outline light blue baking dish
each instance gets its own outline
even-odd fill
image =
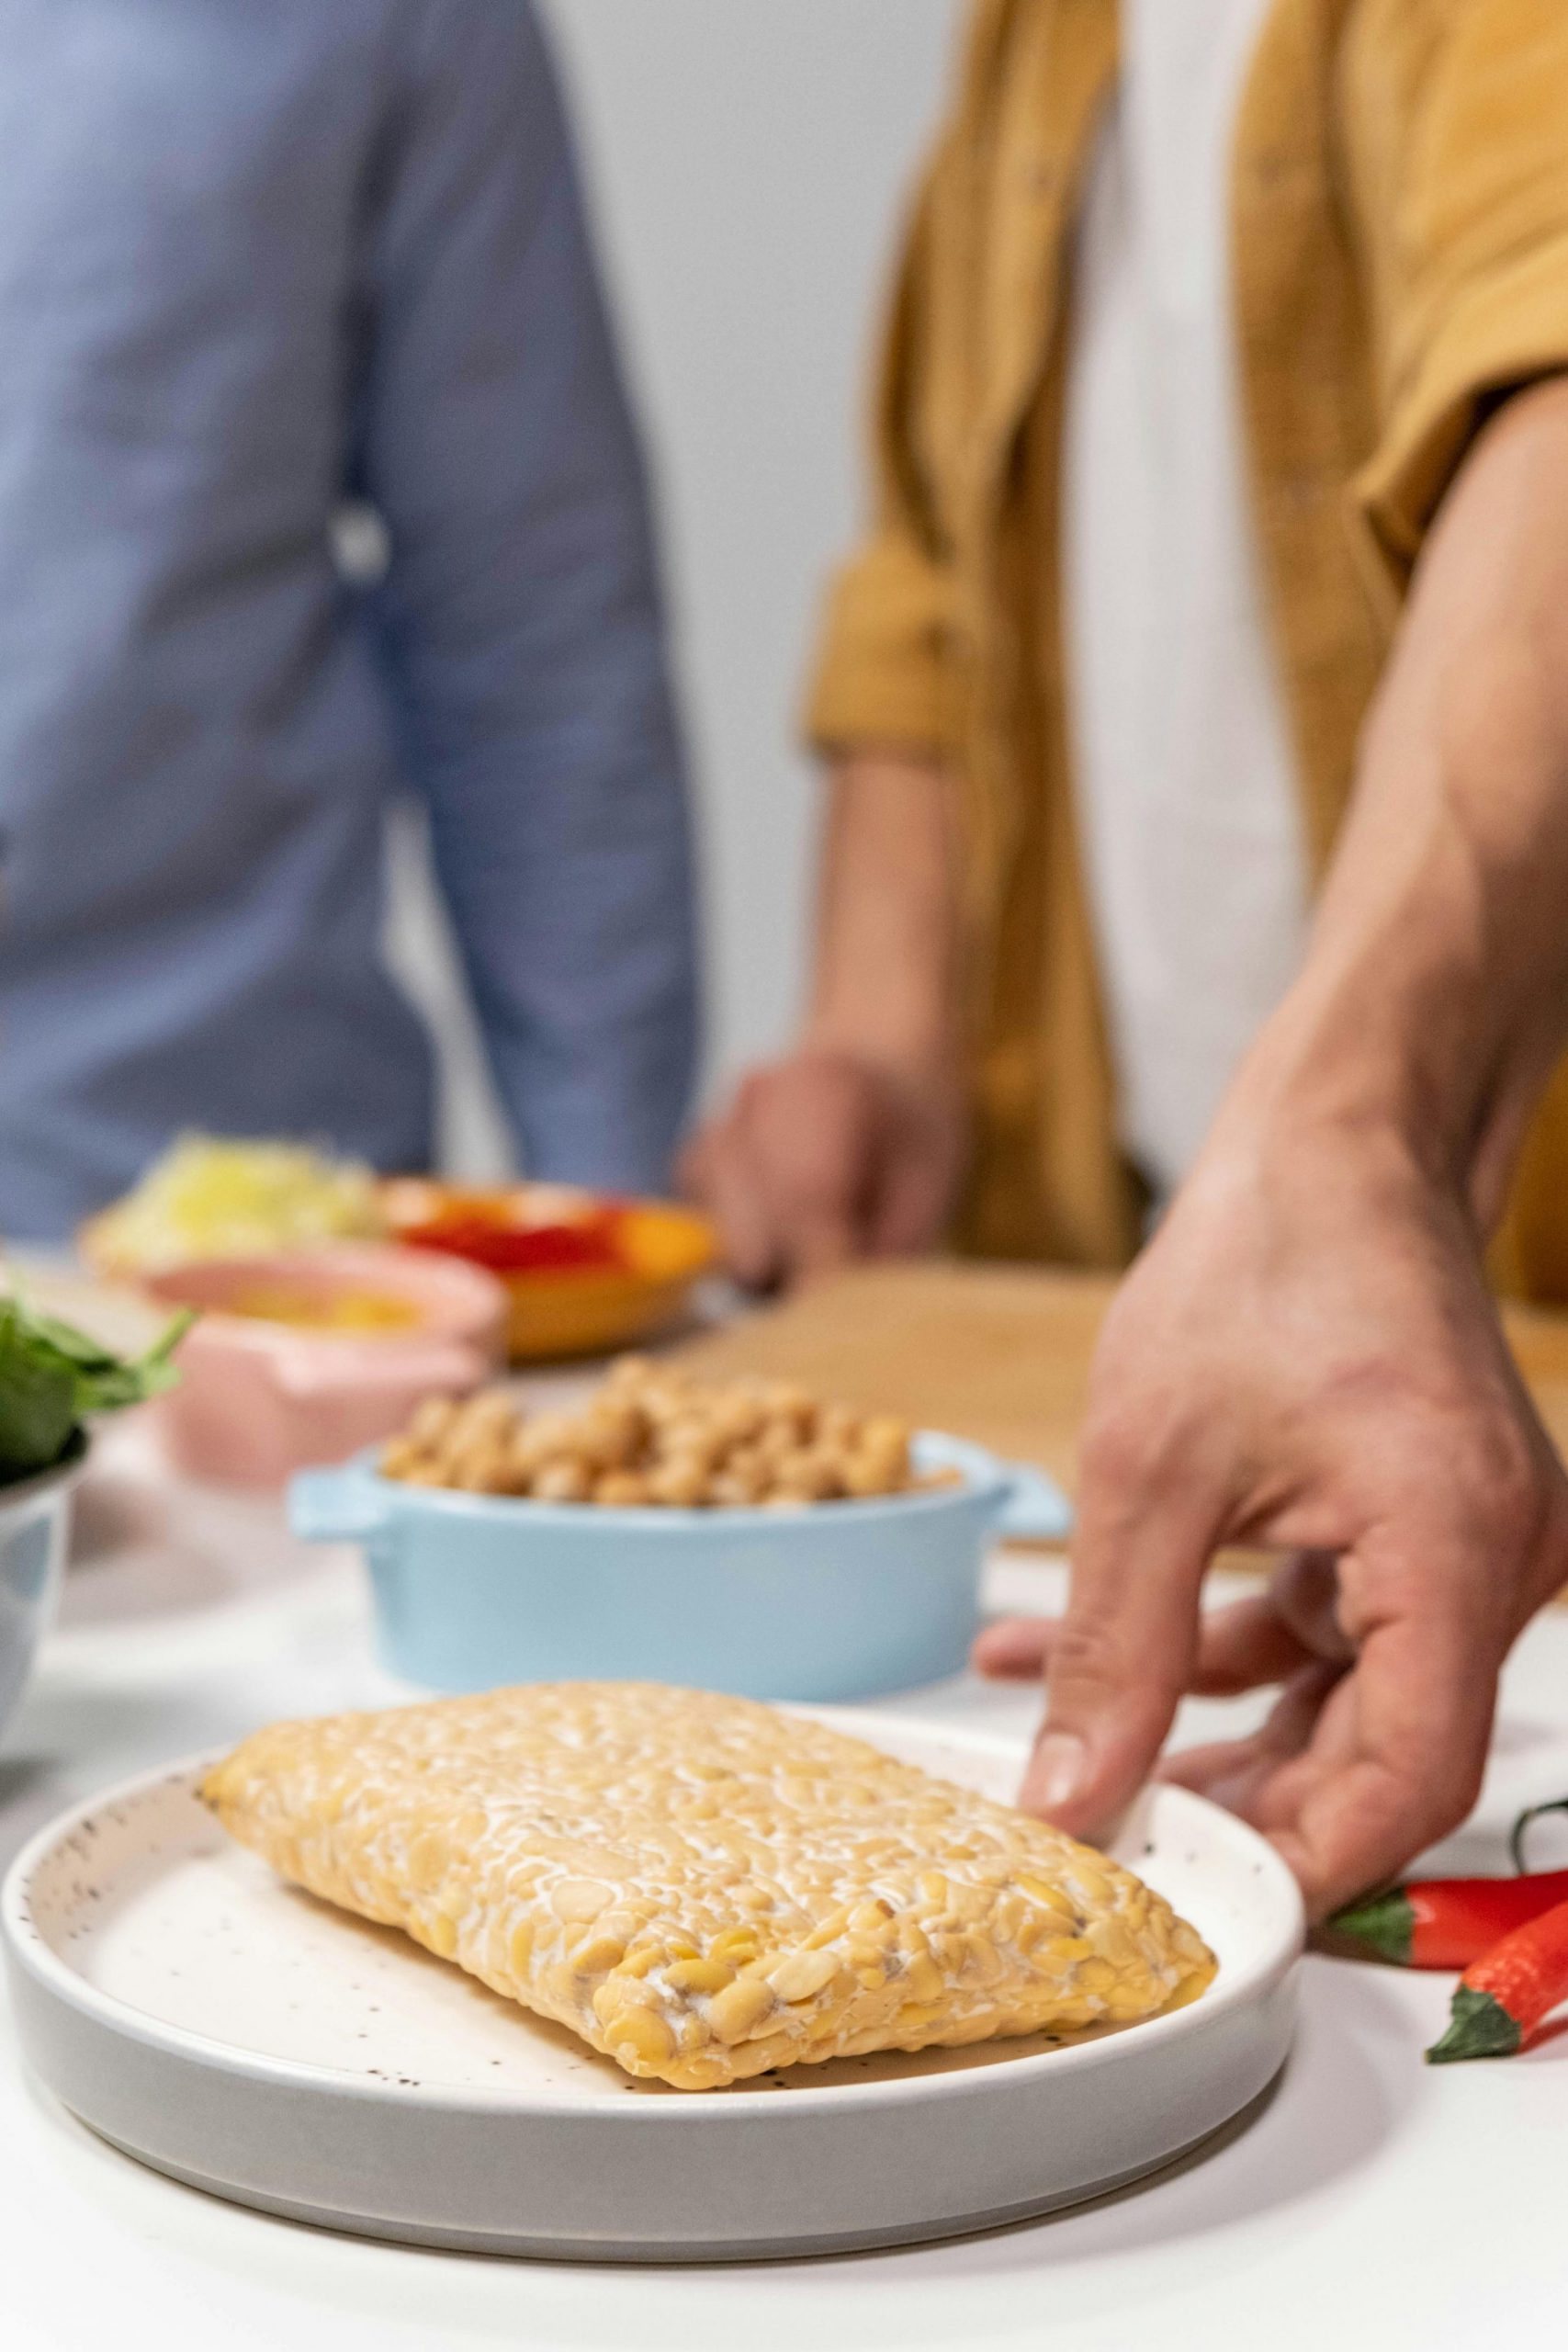
[[[682,1683],[767,1700],[848,1701],[938,1679],[962,1668],[978,1621],[978,1588],[987,1544],[1000,1534],[1053,1541],[1070,1524],[1066,1498],[1043,1475],[955,1439],[928,1432],[915,1442],[920,1468],[957,1467],[963,1485],[880,1499],[819,1504],[789,1513],[756,1509],[604,1509],[417,1487],[381,1478],[372,1452],[334,1469],[301,1472],[288,1489],[291,1527],[307,1541],[361,1543],[369,1569],[382,1658],[399,1677],[446,1691],[562,1679],[640,1679]]]

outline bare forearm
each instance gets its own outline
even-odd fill
[[[828,781],[815,966],[807,1023],[793,1051],[744,1078],[728,1107],[697,1135],[685,1159],[685,1182],[720,1220],[732,1269],[750,1283],[791,1281],[863,1256],[909,1253],[931,1247],[942,1233],[963,1169],[966,1124],[957,1051],[955,831],[952,778],[942,768],[899,752],[865,747],[838,762]]]
[[[807,1046],[867,1057],[916,1080],[950,1075],[955,1059],[956,893],[953,780],[942,767],[897,752],[868,749],[841,759],[829,773],[819,890],[816,956],[806,1036]]]
[[[1226,1114],[1245,1122],[1287,1104],[1292,1121],[1388,1125],[1434,1179],[1468,1192],[1483,1224],[1495,1216],[1527,1114],[1568,1032],[1568,381],[1521,395],[1492,424],[1451,492],[1419,570],[1409,613],[1366,737],[1355,801],[1322,901],[1302,978],[1250,1058]]]
[[[1480,1230],[1495,1216],[1522,1118],[1568,1026],[1568,390],[1521,397],[1483,437],[1443,506],[1364,748],[1354,802],[1298,983],[1254,1046],[1200,1161],[1117,1298],[1098,1349],[1084,1437],[1068,1616],[1032,1648],[1048,1665],[1048,1714],[1023,1796],[1080,1836],[1113,1818],[1155,1760],[1183,1690],[1277,1690],[1261,1730],[1185,1754],[1168,1769],[1250,1817],[1292,1864],[1315,1914],[1389,1878],[1466,1815],[1482,1781],[1501,1665],[1518,1632],[1568,1575],[1568,1483],[1509,1359],[1480,1262]],[[1203,1616],[1198,1600],[1210,1560],[1233,1543],[1282,1556],[1266,1598]],[[995,1668],[1021,1653],[1015,1627],[983,1656]]]

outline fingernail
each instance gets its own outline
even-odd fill
[[[1051,1732],[1042,1738],[1031,1761],[1023,1792],[1026,1803],[1047,1813],[1072,1801],[1086,1775],[1087,1751],[1084,1742],[1075,1735]]]

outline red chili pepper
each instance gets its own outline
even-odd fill
[[[1372,1953],[1395,1964],[1423,1969],[1462,1969],[1489,1951],[1505,1936],[1568,1900],[1568,1870],[1522,1877],[1440,1880],[1403,1884],[1342,1910],[1328,1922],[1337,1933],[1366,1946]]]
[[[1442,2038],[1425,2053],[1432,2064],[1513,2054],[1534,2028],[1568,1996],[1568,1901],[1516,1929],[1466,1970],[1454,1995],[1450,2025]]]

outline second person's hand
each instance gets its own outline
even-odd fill
[[[964,1126],[955,1089],[941,1076],[905,1074],[872,1057],[836,1048],[807,1046],[742,1079],[729,1105],[694,1136],[681,1166],[683,1189],[719,1224],[729,1265],[739,1280],[755,1288],[793,1281],[861,1258],[914,1253],[935,1243],[949,1214],[962,1163]]]
[[[944,768],[905,748],[864,746],[839,756],[829,769],[815,964],[806,1020],[793,1051],[743,1077],[729,1102],[697,1132],[682,1161],[682,1188],[718,1222],[732,1272],[753,1288],[790,1283],[861,1258],[919,1252],[939,1240],[953,1205],[968,1143],[963,1060],[958,1043],[955,792]]]

